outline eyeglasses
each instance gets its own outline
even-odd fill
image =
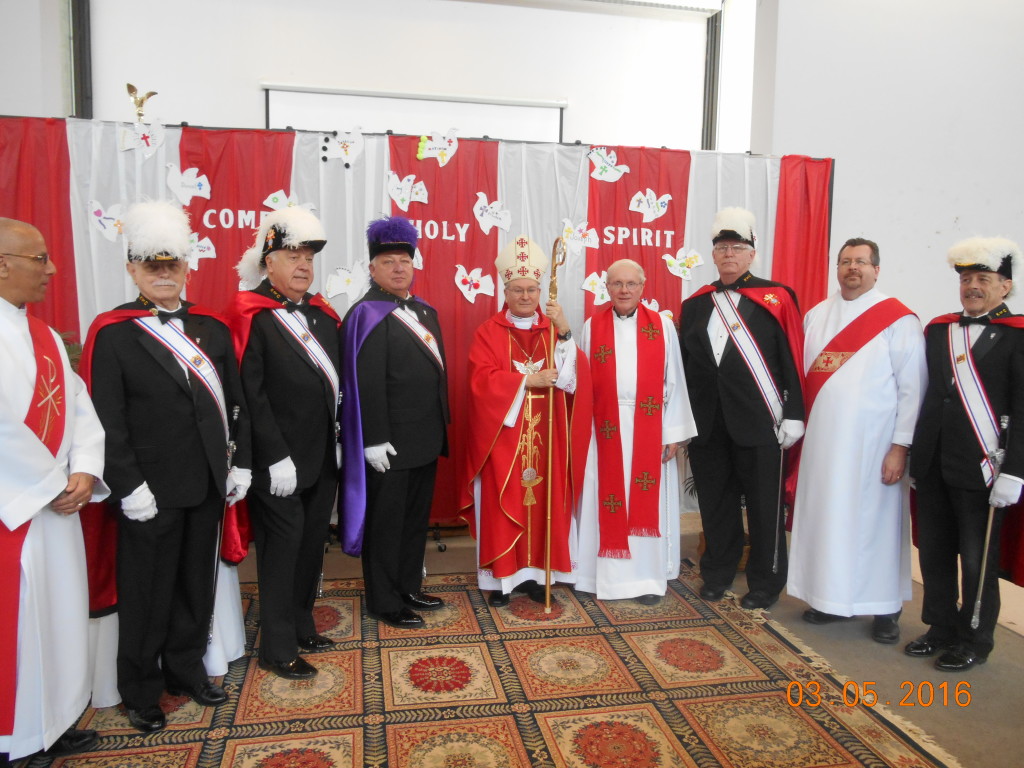
[[[45,265],[49,262],[50,258],[49,253],[43,253],[38,255],[6,253],[0,252],[0,255],[22,258]]]
[[[857,258],[859,259],[843,259],[838,262],[838,266],[842,268],[847,268],[851,266],[863,267],[868,266],[874,266],[869,259]]]
[[[632,292],[643,286],[643,283],[632,281],[628,282],[617,281],[607,284],[607,288],[616,291],[621,290],[623,287]]]
[[[713,246],[713,252],[717,254],[722,254],[731,253],[740,254],[751,249],[751,246],[744,244],[718,244]]]
[[[530,287],[528,288],[507,288],[506,291],[511,295],[519,297],[525,295],[534,296],[540,293],[540,287]]]

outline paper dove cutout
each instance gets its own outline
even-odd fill
[[[155,121],[151,124],[135,123],[128,125],[120,125],[118,129],[118,147],[120,151],[140,150],[147,159],[152,156],[163,143],[165,138],[165,129],[161,123]]]
[[[417,248],[413,257],[413,263],[414,269],[423,270],[423,257],[421,251]]]
[[[512,214],[504,209],[502,203],[497,200],[489,204],[486,194],[482,192],[477,192],[477,202],[474,206],[473,212],[484,234],[488,234],[495,225],[506,232],[510,229]]]
[[[704,264],[703,260],[700,254],[696,251],[691,249],[689,253],[684,255],[685,248],[680,248],[675,255],[665,254],[661,257],[666,263],[670,273],[685,280],[692,280],[691,270],[695,267]]]
[[[463,265],[456,264],[455,284],[469,302],[473,304],[478,293],[494,297],[495,291],[493,277],[489,275],[482,275],[482,268],[478,267],[468,273]]]
[[[428,203],[428,193],[424,182],[420,181],[414,183],[415,175],[411,174],[401,179],[397,175],[394,171],[388,170],[387,190],[390,197],[402,211],[407,212],[411,202]]]
[[[105,209],[101,204],[94,200],[89,200],[89,217],[92,224],[108,241],[114,242],[122,232],[122,223],[121,218],[124,207],[120,204],[115,204]]]
[[[207,176],[199,174],[199,168],[190,168],[181,172],[176,164],[168,162],[166,182],[168,187],[182,205],[188,205],[193,197],[201,197],[209,200],[211,196],[211,188]]]
[[[290,207],[300,207],[310,211],[314,210],[315,206],[311,203],[299,203],[295,194],[288,195],[281,189],[271,194],[263,201],[263,205],[275,211]]]
[[[599,248],[599,241],[596,229],[588,229],[586,220],[577,225],[573,225],[569,219],[562,219],[563,226],[562,237],[566,243],[568,255],[575,256],[581,255],[585,248]]]
[[[190,270],[199,270],[201,259],[216,259],[216,249],[209,237],[205,237],[200,240],[196,232],[192,232],[189,239],[190,247],[189,264]]]
[[[603,271],[599,273],[594,272],[586,277],[581,287],[585,290],[594,294],[594,306],[598,306],[602,304],[607,303],[610,299],[606,285],[607,272]]]
[[[626,165],[617,165],[617,158],[614,150],[609,151],[606,147],[594,147],[587,153],[594,166],[591,177],[597,180],[611,182],[617,182],[624,173],[628,173],[631,169]]]
[[[667,211],[668,204],[672,197],[669,193],[660,197],[648,187],[646,194],[638,190],[631,200],[629,206],[629,210],[641,213],[643,217],[643,223],[649,223],[664,215]]]
[[[416,157],[420,160],[433,157],[437,159],[439,166],[443,167],[451,160],[458,148],[458,140],[456,136],[457,128],[451,128],[446,135],[441,135],[435,131],[432,136],[421,136]]]
[[[361,261],[351,270],[344,267],[337,268],[326,277],[324,292],[329,299],[345,293],[351,303],[360,298],[365,291],[368,283],[367,261]]]
[[[352,132],[339,132],[335,135],[322,135],[323,142],[322,147],[323,153],[322,157],[326,159],[343,159],[346,168],[350,167],[363,152],[364,142],[360,127],[356,126]]]
[[[645,299],[641,299],[641,303],[653,311],[658,313],[670,319],[674,318],[671,310],[660,310],[658,301],[653,298],[649,300]]]

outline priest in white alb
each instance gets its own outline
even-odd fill
[[[911,599],[909,510],[907,506],[907,457],[927,380],[923,334],[919,320],[906,306],[874,288],[880,270],[878,246],[870,240],[855,237],[841,247],[836,265],[840,291],[810,310],[805,318],[804,363],[808,417],[795,500],[788,585],[788,593],[811,604],[802,617],[810,623],[823,624],[859,615],[874,615],[871,634],[876,642],[891,644],[899,640],[898,621],[903,601]]]
[[[580,346],[590,362],[594,400],[594,420],[577,523],[579,536],[576,590],[597,594],[598,599],[636,599],[645,605],[657,604],[666,593],[668,580],[678,577],[680,562],[679,542],[680,482],[676,458],[679,447],[697,433],[690,406],[677,334],[671,320],[641,303],[645,280],[644,268],[634,260],[622,259],[608,266],[606,282],[611,302],[586,321]]]
[[[26,304],[44,300],[47,286],[56,271],[41,233],[32,224],[0,218],[0,440],[4,457],[0,467],[0,762],[14,760],[47,748],[52,755],[85,750],[97,739],[96,732],[72,728],[89,702],[88,601],[85,554],[78,512],[89,502],[106,496],[106,487],[98,480],[104,469],[104,434],[82,381],[73,373],[61,338],[42,321],[27,314]]]

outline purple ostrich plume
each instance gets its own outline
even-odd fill
[[[418,241],[418,233],[416,228],[407,218],[400,216],[385,217],[371,221],[367,229],[367,240],[371,247],[379,244],[408,243],[414,251]]]

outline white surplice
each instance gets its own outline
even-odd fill
[[[680,563],[680,481],[677,460],[662,463],[659,496],[659,537],[628,536],[630,559],[599,557],[598,476],[596,434],[592,429],[581,500],[577,515],[578,547],[577,589],[596,594],[599,599],[624,599],[648,594],[665,595],[668,580],[678,577]],[[637,313],[623,319],[613,312],[617,385],[624,478],[627,503],[631,492],[631,475],[636,387],[636,359]],[[664,395],[661,444],[682,442],[695,436],[697,432],[690,406],[676,330],[669,319],[660,314],[665,345]],[[580,346],[589,357],[591,338],[591,320],[586,321]]]
[[[924,339],[921,324],[913,315],[898,319],[855,353],[822,387],[810,413],[803,442],[795,504],[787,588],[790,595],[802,599],[819,611],[844,616],[896,613],[911,596],[909,508],[907,502],[909,477],[888,487],[881,482],[883,459],[893,443],[909,446],[927,382]],[[813,308],[805,318],[804,372],[808,370],[827,343],[860,314],[887,297],[874,288],[851,302],[836,294]]]
[[[48,504],[65,489],[70,473],[87,473],[101,478],[104,465],[104,433],[82,381],[73,373],[59,336],[56,343],[64,366],[66,421],[63,441],[55,457],[24,423],[35,383],[36,364],[25,311],[0,298],[0,441],[5,459],[0,464],[0,518],[11,530],[28,521],[30,526],[22,548],[18,630],[17,684],[13,733],[0,735],[0,750],[15,759],[48,747],[80,717],[90,699],[88,643],[88,590],[84,546],[78,514],[62,516],[51,511]],[[93,501],[101,500],[109,493],[103,483],[96,483]]]

